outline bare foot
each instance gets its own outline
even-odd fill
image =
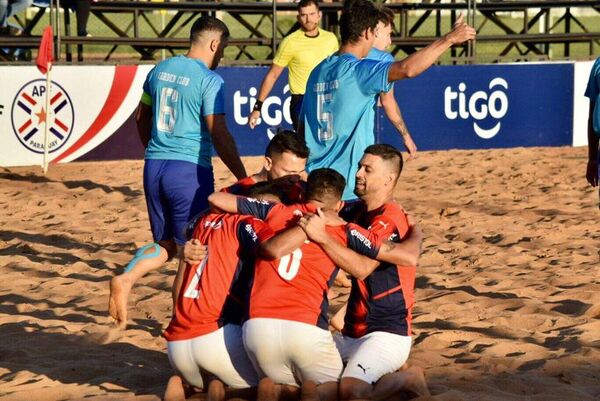
[[[225,401],[225,388],[223,382],[216,379],[211,381],[208,387],[207,396],[207,401]]]
[[[185,401],[186,397],[182,379],[178,376],[175,375],[170,378],[167,385],[163,399],[165,401]]]
[[[310,380],[306,380],[302,382],[301,391],[301,396],[300,401],[319,401],[320,399],[316,383]]]
[[[272,379],[268,378],[264,378],[260,380],[258,387],[257,401],[278,401],[278,393],[277,388],[274,383]]]
[[[423,369],[417,366],[413,366],[403,371],[406,376],[406,379],[403,387],[408,390],[414,393],[418,396],[430,396]]]
[[[132,285],[125,275],[123,274],[111,279],[110,283],[109,310],[109,314],[114,320],[115,325],[121,329],[125,329],[127,322],[127,306],[128,298]]]
[[[344,271],[340,270],[339,270],[334,283],[335,285],[347,288],[351,287],[352,283],[350,279],[349,279]]]

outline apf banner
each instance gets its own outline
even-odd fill
[[[44,148],[44,124],[48,115],[49,133],[48,149],[50,162],[66,162],[75,160],[89,152],[115,133],[131,115],[140,99],[143,81],[150,66],[53,66],[49,110],[44,109],[45,80],[36,67],[0,67],[0,160],[0,165],[5,166],[32,165],[41,164]]]
[[[408,128],[420,150],[501,148],[527,146],[551,146],[572,145],[573,105],[573,63],[549,63],[544,64],[525,64],[458,66],[436,66],[414,79],[400,81],[395,84],[395,93]],[[396,132],[380,109],[378,120],[379,141],[397,144],[401,143]]]

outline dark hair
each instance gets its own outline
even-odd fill
[[[285,152],[289,152],[303,159],[307,159],[309,154],[309,150],[305,143],[296,135],[294,131],[286,130],[283,131],[279,131],[271,140],[267,146],[265,153],[265,157],[271,157],[275,153],[281,154]]]
[[[334,201],[338,201],[341,199],[346,183],[345,178],[335,170],[328,168],[321,168],[311,171],[307,178],[306,200]]]
[[[303,182],[290,176],[287,176],[269,181],[258,182],[251,187],[247,192],[247,196],[256,198],[262,195],[272,195],[278,198],[281,203],[288,204],[298,203],[300,198],[299,193],[304,193],[304,187]]]
[[[398,179],[402,171],[403,167],[403,158],[401,152],[393,146],[388,144],[375,144],[367,147],[364,152],[366,154],[370,154],[375,155],[381,158],[385,161],[391,164],[395,168],[396,178],[396,182]]]
[[[393,30],[394,28],[394,15],[395,17],[393,10],[387,7],[383,6],[379,6],[379,22],[381,22],[386,26],[391,26]]]
[[[300,9],[311,5],[312,4],[314,4],[315,5],[317,9],[319,9],[319,5],[318,0],[300,0],[297,5],[297,10],[300,11]]]
[[[342,44],[349,43],[354,43],[358,42],[363,32],[367,30],[374,30],[379,22],[380,10],[371,0],[349,0],[344,5],[340,20],[340,34]]]
[[[198,38],[203,32],[210,31],[221,32],[221,39],[227,39],[230,35],[229,30],[224,22],[214,17],[210,16],[202,16],[195,21],[191,28],[190,33],[190,42],[192,43],[196,42]]]
[[[281,200],[283,189],[279,186],[275,185],[271,182],[267,181],[262,181],[253,185],[248,191],[247,196],[250,197],[255,198],[261,195],[272,195],[277,197]]]

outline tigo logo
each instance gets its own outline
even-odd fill
[[[444,113],[447,118],[453,120],[459,118],[466,120],[471,118],[474,119],[473,126],[475,132],[480,138],[489,139],[498,134],[501,128],[501,123],[499,120],[505,116],[508,110],[509,102],[506,92],[508,89],[508,84],[505,79],[497,77],[491,80],[489,84],[489,94],[485,91],[477,91],[467,97],[466,91],[467,87],[465,83],[461,82],[458,86],[458,91],[453,90],[450,86],[446,87],[444,93]],[[477,123],[489,116],[496,120],[496,124],[490,128],[483,128]]]

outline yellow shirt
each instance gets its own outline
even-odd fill
[[[280,45],[274,58],[273,63],[281,67],[288,67],[289,71],[289,80],[290,90],[292,94],[304,94],[308,78],[314,67],[320,63],[323,59],[337,51],[339,47],[337,39],[333,33],[319,29],[319,34],[315,37],[307,37],[300,28],[284,38]]]

